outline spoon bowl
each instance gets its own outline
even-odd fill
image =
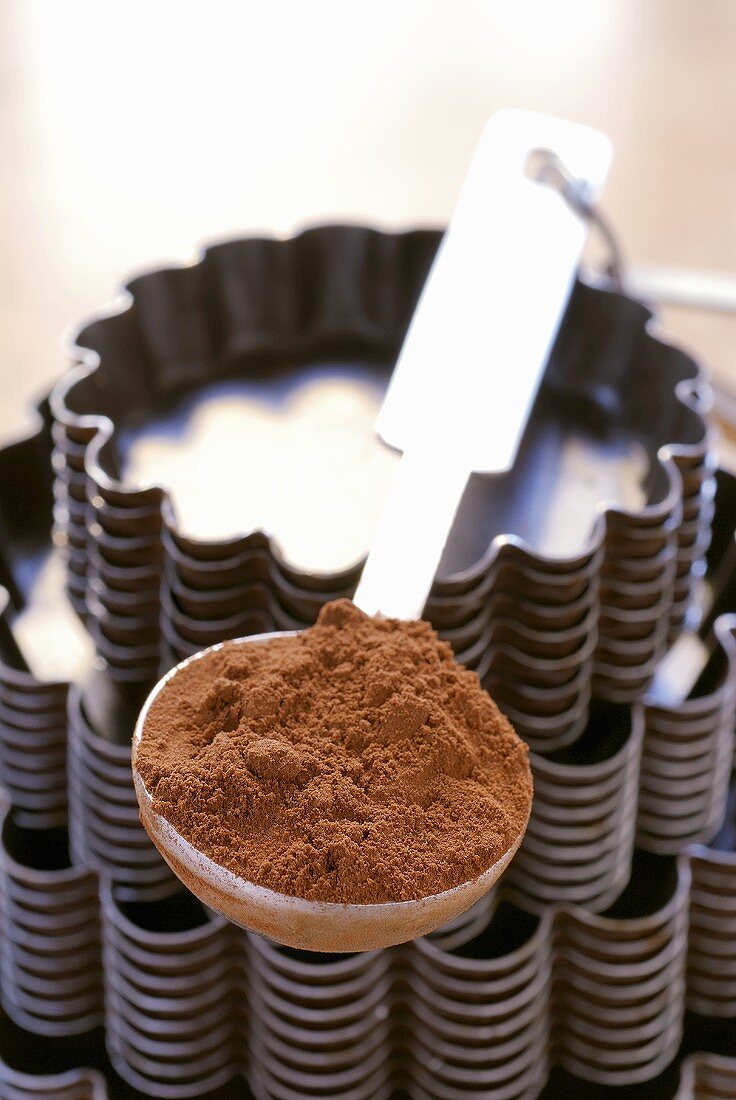
[[[475,878],[443,892],[406,901],[369,904],[335,903],[309,900],[280,893],[247,880],[217,863],[196,848],[153,808],[153,800],[136,766],[137,753],[148,713],[155,699],[179,673],[193,662],[221,648],[225,643],[219,643],[188,658],[168,672],[151,692],[139,716],[133,736],[132,770],[142,823],[155,846],[182,883],[204,904],[237,925],[292,948],[316,952],[337,953],[359,952],[388,947],[428,934],[459,916],[490,890],[510,863],[523,838],[523,829],[499,860]],[[292,631],[263,634],[226,643],[231,646],[259,644],[297,633]]]

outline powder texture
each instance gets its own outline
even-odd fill
[[[236,874],[281,893],[328,902],[379,903],[431,895],[473,879],[502,857],[527,824],[532,790],[527,748],[472,673],[460,667],[427,623],[371,619],[345,600],[326,605],[315,626],[297,635],[258,644],[229,643],[186,666],[161,692],[148,712],[136,764],[157,811],[197,848]]]

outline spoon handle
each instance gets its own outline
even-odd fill
[[[408,620],[420,618],[444,549],[445,544],[471,471],[467,464],[443,448],[441,442],[430,453],[407,451],[400,461],[354,600],[355,604],[367,614]]]
[[[577,208],[552,189],[548,177],[564,166],[564,179],[575,183],[575,194],[596,195],[605,179],[612,152],[607,138],[590,128],[529,112],[503,110],[490,119],[475,154],[447,230],[419,300],[377,422],[379,435],[404,455],[354,599],[367,614],[407,619],[420,617],[470,473],[500,473],[511,468],[572,284],[588,230]]]

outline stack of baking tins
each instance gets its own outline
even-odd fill
[[[0,780],[16,808],[17,821],[32,828],[54,827],[65,824],[67,807],[66,758],[66,712],[68,685],[64,683],[42,683],[26,670],[10,663],[13,654],[3,657],[0,644],[0,718],[4,732],[0,748]],[[2,592],[7,605],[3,609],[2,635],[12,639],[5,617],[8,611],[8,593]]]
[[[647,331],[647,310],[617,293],[577,285],[515,468],[508,476],[470,481],[426,613],[465,664],[475,669],[531,745],[537,795],[526,842],[497,890],[445,930],[394,951],[339,958],[296,954],[241,932],[205,911],[173,880],[139,825],[130,778],[130,734],[138,703],[156,675],[181,657],[222,638],[310,624],[326,601],[353,592],[362,564],[315,574],[288,560],[273,537],[257,530],[210,541],[187,532],[165,487],[139,487],[126,477],[125,431],[219,380],[277,381],[282,364],[360,364],[384,385],[438,242],[435,232],[389,234],[333,226],[286,240],[236,241],[210,249],[197,265],[141,276],[120,311],[94,320],[78,335],[77,361],[55,390],[37,434],[0,452],[0,579],[9,593],[0,631],[0,777],[10,797],[0,867],[1,992],[0,1095],[12,1098],[243,1096],[374,1098],[403,1089],[416,1098],[571,1096],[614,1086],[619,1096],[728,1096],[736,1071],[723,1026],[736,1017],[736,836],[728,796],[736,686],[736,607],[736,482],[719,473],[717,496],[702,380],[694,362]],[[67,594],[96,644],[96,664],[75,685],[34,679],[18,643],[16,625],[41,557],[49,554],[52,509],[55,546],[65,561]],[[671,638],[696,625],[694,595],[713,603],[699,641],[710,653],[688,698],[663,703],[648,687]],[[642,495],[615,507],[604,492],[590,510],[590,528],[566,541],[564,487],[577,499],[576,467],[629,471],[639,446]],[[713,1046],[676,1069],[678,1054]],[[714,539],[706,558],[715,501]]]
[[[736,616],[723,614],[714,624],[714,650],[701,676],[697,693],[680,705],[668,707],[648,700],[642,708],[645,728],[638,801],[637,842],[642,847],[661,854],[676,855],[687,844],[710,840],[718,830],[724,817],[734,750],[734,716],[736,709]]]
[[[454,1096],[465,1091],[482,1095],[515,1096],[536,1095],[547,1079],[550,1061],[551,1009],[552,912],[548,911],[540,920],[504,903],[478,935],[446,951],[446,945],[421,938],[409,947],[408,1009],[411,1021],[407,1071],[416,1097]]]
[[[736,857],[733,851],[715,851],[699,846],[690,850],[690,862],[692,877],[690,908],[690,930],[688,960],[688,1004],[693,1011],[703,1016],[730,1019],[736,1016],[736,958],[733,950],[736,939],[736,915],[733,900],[736,889]],[[733,834],[729,839],[733,844]]]
[[[459,660],[477,671],[487,689],[492,693],[522,735],[532,745],[549,749],[572,742],[585,727],[591,694],[591,675],[599,609],[597,598],[601,548],[592,548],[575,561],[551,562],[507,539],[491,547],[490,561],[472,588],[456,591],[460,578],[437,581],[426,614],[454,649]]]
[[[631,1085],[654,1078],[672,1062],[681,1041],[685,986],[682,962],[687,949],[689,875],[686,869],[675,875],[670,868],[655,865],[651,857],[637,859],[629,887],[603,917],[578,909],[560,913],[558,920],[559,937],[556,952],[559,1061],[568,1070],[582,1079],[612,1086]]]
[[[0,1063],[0,1083],[4,1100],[32,1100],[36,1098],[44,1100],[108,1100],[109,1094],[103,1074],[87,1068],[46,1075],[27,1074],[15,1071]]]
[[[16,823],[29,828],[51,828],[65,825],[67,804],[66,755],[66,704],[69,684],[62,682],[46,682],[34,675],[11,626],[16,611],[21,608],[36,576],[38,558],[48,554],[49,514],[51,503],[50,432],[48,407],[45,402],[39,408],[40,428],[33,436],[0,449],[0,515],[2,519],[0,555],[0,616],[0,783],[13,803]]]
[[[142,681],[210,643],[245,634],[310,625],[324,602],[353,592],[362,563],[336,573],[311,573],[286,560],[274,539],[257,530],[224,540],[195,537],[182,528],[164,487],[139,487],[127,480],[119,442],[129,425],[150,419],[205,387],[236,377],[278,379],[283,363],[360,362],[384,385],[439,237],[434,233],[380,234],[367,229],[332,227],[285,241],[241,241],[209,250],[198,266],[149,274],[130,285],[132,300],[122,312],[93,321],[77,336],[77,363],[53,393],[58,537],[65,542],[70,584],[79,598],[77,564],[83,556],[86,580],[84,613],[112,678]],[[445,553],[426,613],[468,667],[475,669],[533,748],[552,749],[573,742],[585,728],[592,687],[600,698],[629,702],[640,698],[667,643],[678,569],[697,570],[707,541],[713,483],[709,433],[703,415],[703,386],[694,361],[647,334],[648,311],[627,299],[578,284],[514,471],[497,479],[474,478],[458,513],[458,536]],[[565,448],[583,441],[610,468],[618,454],[643,447],[646,466],[642,500],[632,510],[601,506],[570,548],[544,497],[553,497],[548,480],[565,458]],[[264,278],[278,277],[275,300],[252,275],[263,264]],[[70,459],[63,456],[85,438],[86,453]],[[86,512],[72,509],[86,482]],[[650,415],[650,396],[656,394],[657,417]]]
[[[242,1050],[238,974],[234,961],[237,931],[223,919],[206,912],[188,896],[178,896],[165,903],[125,906],[108,883],[101,891],[107,1049],[111,1062],[123,1078],[147,1096],[196,1096],[209,1093],[235,1076],[242,1066]]]
[[[68,724],[68,765],[70,798],[69,819],[70,847],[75,862],[94,869],[105,878],[115,882],[118,896],[127,901],[153,900],[169,896],[178,889],[178,882],[151,843],[140,823],[136,798],[133,788],[129,745],[112,742],[91,726],[85,714],[81,690],[74,686],[69,695]]]
[[[688,455],[681,454],[678,464],[682,480],[682,520],[677,533],[677,544],[675,582],[669,636],[671,640],[675,639],[681,626],[685,623],[696,583],[703,576],[705,568],[704,555],[710,540],[710,524],[713,517],[715,484],[712,477],[712,470],[699,447],[695,446]]]
[[[641,710],[598,703],[594,707],[587,729],[574,746],[546,756],[533,752],[531,759],[535,789],[531,819],[524,842],[507,875],[523,906],[539,912],[551,904],[567,902],[583,905],[591,912],[603,912],[617,897],[629,880],[635,836],[643,726]]]
[[[249,934],[247,938],[247,968],[250,992],[249,1046],[251,1055],[248,1079],[256,1096],[276,1096],[293,1099],[309,1096],[349,1096],[359,1100],[389,1097],[393,1091],[394,1073],[399,1067],[392,1031],[393,977],[394,955],[386,951],[340,956],[327,956],[291,951]]]
[[[674,1100],[730,1100],[736,1097],[736,1060],[705,1053],[697,1053],[686,1058],[683,1062],[683,1069],[680,1087]]]
[[[3,821],[0,860],[0,949],[3,977],[0,995],[5,1012],[20,1026],[36,1034],[62,1037],[83,1034],[102,1024],[102,992],[97,882],[95,874],[81,865],[70,865],[63,829],[35,830],[21,828],[7,812]]]

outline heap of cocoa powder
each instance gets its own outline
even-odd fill
[[[374,903],[407,900],[437,893],[473,879],[500,858],[526,825],[531,802],[531,780],[526,748],[472,673],[456,665],[451,650],[426,623],[371,619],[345,600],[326,605],[313,629],[260,644],[228,644],[189,665],[158,695],[148,714],[136,763],[157,811],[197,848],[239,876],[285,894],[330,902]]]

